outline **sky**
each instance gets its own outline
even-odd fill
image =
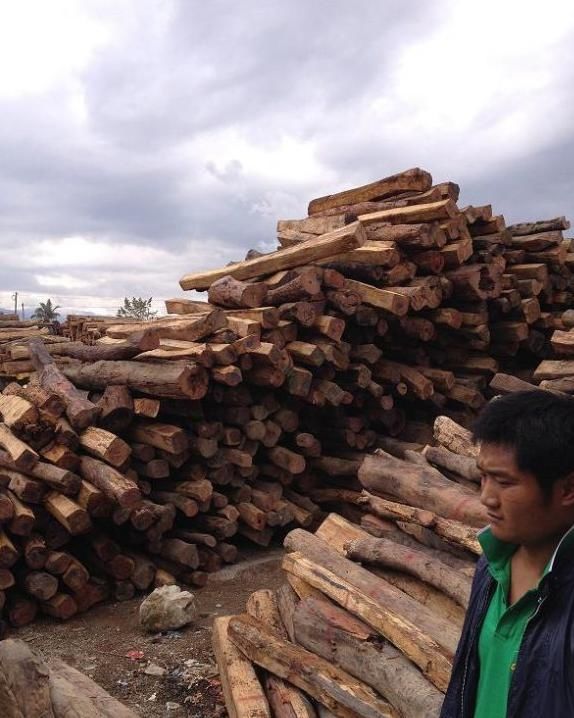
[[[61,306],[61,313],[114,314],[125,296],[154,297],[154,309],[164,312],[163,299],[184,295],[177,282],[183,274],[216,267],[242,258],[250,247],[266,252],[274,248],[276,220],[305,217],[308,200],[418,166],[431,172],[436,182],[451,180],[461,184],[460,205],[490,203],[509,223],[574,214],[574,3],[567,0],[432,0],[241,0],[4,0],[0,5],[0,308],[13,308],[15,291],[27,314],[48,297]]]

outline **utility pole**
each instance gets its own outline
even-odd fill
[[[22,301],[21,305],[22,315],[22,320],[26,319],[25,318],[25,313],[24,304]]]
[[[17,316],[18,312],[18,292],[16,291],[12,296],[12,297],[14,300],[14,312]]]

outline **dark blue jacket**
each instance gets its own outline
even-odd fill
[[[507,718],[574,718],[574,554],[570,546],[568,550],[558,551],[553,559],[551,569],[540,583],[537,609],[529,620],[521,645],[509,693]],[[482,623],[496,584],[489,571],[484,555],[478,562],[467,612],[458,648],[455,656],[452,675],[441,713],[441,718],[473,718],[479,673],[478,641]]]

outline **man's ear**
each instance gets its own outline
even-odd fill
[[[574,507],[574,471],[562,479],[561,484],[561,502],[564,507]]]

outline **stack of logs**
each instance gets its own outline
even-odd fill
[[[304,467],[304,457],[278,444],[282,436],[302,444],[301,452],[317,453],[317,441],[296,431],[298,420],[294,411],[280,405],[271,392],[260,393],[260,403],[245,405],[243,389],[226,386],[231,393],[220,396],[214,386],[210,420],[205,418],[200,400],[207,391],[208,376],[204,366],[172,365],[117,360],[85,361],[68,356],[63,372],[100,391],[80,391],[69,381],[49,353],[56,347],[33,339],[27,346],[29,358],[37,370],[26,387],[12,381],[0,394],[0,591],[0,605],[11,625],[21,626],[33,619],[39,610],[63,620],[112,595],[119,600],[132,598],[137,590],[177,582],[203,587],[209,574],[236,560],[239,549],[228,540],[237,533],[267,546],[275,529],[290,524],[309,526],[320,511],[314,503],[289,487],[289,478]],[[155,344],[163,323],[157,321],[149,332],[131,336],[128,341],[97,347],[65,345],[70,353],[139,354]],[[254,467],[253,454],[266,452],[268,465]],[[212,321],[220,323],[221,313],[215,310]]]
[[[572,287],[564,218],[508,229],[489,207],[457,209],[458,187],[451,182],[433,186],[428,172],[413,169],[370,185],[310,203],[308,219],[278,222],[280,250],[180,280],[184,289],[208,290],[208,302],[176,299],[166,301],[168,316],[154,321],[109,324],[103,337],[88,340],[75,323],[63,326],[66,337],[17,340],[3,348],[5,377],[28,377],[27,387],[12,381],[0,396],[0,481],[3,485],[0,560],[9,620],[20,625],[40,609],[63,617],[110,593],[121,599],[152,585],[176,580],[202,586],[209,572],[236,558],[235,534],[265,546],[294,525],[311,528],[331,509],[365,528],[377,522],[360,498],[361,486],[356,476],[367,452],[378,448],[401,456],[432,441],[432,420],[441,413],[465,425],[491,394],[531,380],[539,355],[551,358],[566,324],[565,303]],[[38,543],[40,558],[28,558]]]
[[[74,315],[68,314],[62,330],[63,335],[73,341],[80,341],[86,344],[91,345],[105,335],[108,327],[124,323],[128,323],[135,320],[128,318],[120,318],[108,316],[86,315]]]
[[[486,523],[485,509],[479,502],[476,452],[468,431],[446,417],[437,417],[434,429],[436,444],[421,453],[407,452],[406,461],[381,451],[365,458],[357,474],[363,489],[360,500],[367,510],[365,526],[361,528],[331,513],[314,534],[298,528],[285,537],[288,553],[282,562],[287,582],[276,592],[264,590],[251,594],[244,615],[216,618],[213,639],[229,713],[240,718],[249,715],[273,718],[362,717],[435,718],[439,715],[468,601],[476,559],[481,552],[475,531]]]
[[[18,367],[11,366],[10,362],[12,358],[10,351],[12,347],[20,342],[26,343],[30,338],[42,336],[46,342],[52,340],[49,327],[34,320],[21,320],[18,314],[0,314],[0,382],[5,381],[4,377],[14,377],[18,376]]]

